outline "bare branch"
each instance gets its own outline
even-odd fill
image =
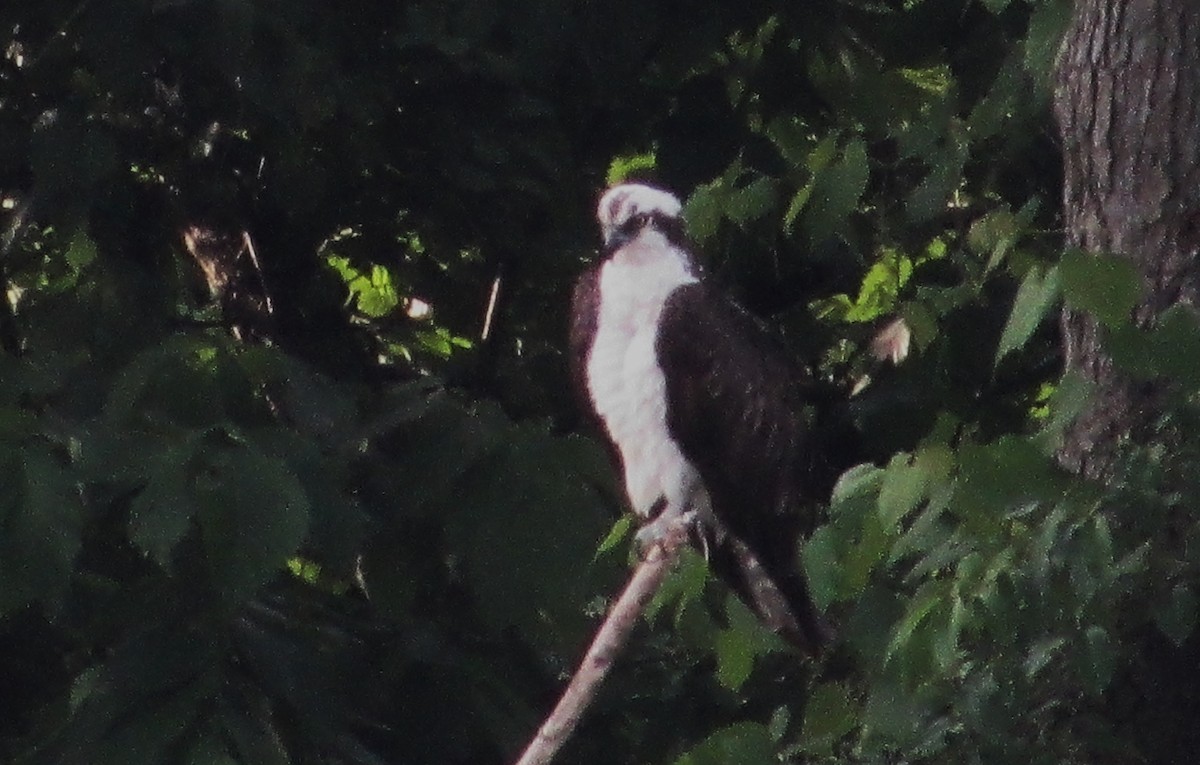
[[[573,731],[620,651],[624,646],[643,609],[657,591],[677,556],[679,548],[688,538],[688,521],[682,521],[668,528],[660,544],[654,546],[635,570],[621,595],[610,611],[558,703],[515,765],[548,765]]]

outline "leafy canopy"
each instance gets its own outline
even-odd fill
[[[1059,164],[1048,113],[1049,73],[1070,4],[1064,0],[655,4],[448,2],[51,1],[0,7],[0,273],[5,289],[0,335],[0,758],[22,763],[506,762],[534,730],[626,570],[628,523],[604,452],[585,434],[566,389],[562,352],[568,287],[595,248],[590,211],[600,187],[625,177],[649,176],[687,196],[686,217],[716,279],[776,327],[795,358],[841,400],[860,439],[831,447],[830,462],[850,461],[803,552],[814,594],[840,626],[838,649],[817,663],[802,663],[687,555],[563,759],[579,763],[1133,761],[1184,751],[1193,711],[1161,668],[1194,653],[1196,448],[1192,392],[1200,381],[1194,316],[1179,309],[1142,328],[1128,316],[1141,287],[1121,258],[1061,252]],[[1097,316],[1116,364],[1141,380],[1171,380],[1177,394],[1144,445],[1129,446],[1113,486],[1094,487],[1060,471],[1051,457],[1090,391],[1082,379],[1063,377],[1051,316],[1062,304]],[[878,322],[900,315],[913,332],[913,356],[895,370],[870,363],[865,349]]]

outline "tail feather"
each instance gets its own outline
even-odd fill
[[[834,640],[834,631],[813,603],[803,576],[798,572],[788,572],[774,575],[764,567],[763,562],[745,542],[729,533],[718,534],[709,561],[747,605],[768,627],[806,654],[815,655]]]

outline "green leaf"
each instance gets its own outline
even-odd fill
[[[1195,628],[1197,619],[1197,598],[1191,587],[1181,582],[1173,588],[1167,601],[1157,608],[1154,615],[1158,629],[1177,646],[1181,646],[1192,634]]]
[[[758,650],[753,634],[744,629],[728,629],[720,632],[717,636],[715,647],[717,659],[717,679],[724,687],[734,691],[738,690],[750,676]]]
[[[709,184],[698,186],[689,197],[685,205],[683,215],[690,236],[698,242],[703,243],[715,235],[724,216],[724,207],[725,191],[720,185],[720,180]]]
[[[93,240],[84,232],[80,231],[73,236],[65,254],[66,262],[73,268],[77,270],[82,269],[91,264],[96,259],[96,246]]]
[[[656,167],[657,159],[654,150],[644,153],[621,155],[613,158],[606,174],[606,185],[611,186],[631,180],[640,175],[651,171]]]
[[[741,722],[719,730],[675,760],[675,765],[763,765],[777,760],[777,754],[768,729],[765,725],[749,722]]]
[[[923,222],[941,213],[945,208],[950,195],[958,189],[962,182],[962,174],[968,153],[966,145],[958,140],[951,138],[946,145],[938,148],[928,159],[930,166],[925,178],[908,196],[906,205],[908,215],[914,222]]]
[[[486,427],[507,428],[505,448],[496,447],[472,465],[449,489],[445,531],[448,545],[473,596],[477,612],[495,629],[515,628],[529,640],[548,640],[548,630],[582,627],[581,604],[594,594],[586,590],[587,572],[597,567],[592,561],[596,540],[610,524],[608,513],[598,494],[572,471],[571,453],[562,449],[561,441],[531,424],[515,428],[504,418]],[[699,559],[699,588],[703,589],[705,562]],[[678,571],[665,581],[663,589],[669,589]],[[433,455],[445,460],[453,455]]]
[[[633,517],[627,514],[619,518],[612,526],[609,532],[599,545],[596,550],[593,560],[597,559],[612,550],[621,542],[629,536],[633,525]]]
[[[1109,685],[1115,669],[1117,657],[1115,647],[1111,638],[1106,630],[1099,626],[1094,625],[1087,628],[1084,634],[1082,649],[1075,652],[1076,664],[1085,688],[1095,697],[1099,697]]]
[[[1059,295],[1058,267],[1052,267],[1043,274],[1040,269],[1035,266],[1028,271],[1017,292],[1012,309],[998,343],[993,365],[997,365],[1007,354],[1024,346],[1045,317]]]
[[[805,208],[805,228],[810,242],[819,243],[833,236],[844,223],[846,218],[856,207],[865,190],[869,177],[869,168],[866,145],[860,138],[854,138],[842,150],[840,158],[816,175],[814,186]],[[797,204],[795,198],[789,210]]]
[[[679,608],[684,608],[690,603],[698,600],[703,591],[709,574],[707,563],[704,558],[690,549],[684,549],[680,551],[679,561],[660,587],[646,607],[644,613],[647,621],[654,621],[661,609],[671,604],[677,604]]]
[[[1024,43],[1024,62],[1026,70],[1043,89],[1050,85],[1055,68],[1054,63],[1062,44],[1063,34],[1071,18],[1074,5],[1070,0],[1046,0],[1036,4],[1030,17]]]
[[[845,686],[839,683],[825,683],[814,688],[807,699],[804,710],[804,720],[801,738],[801,745],[805,751],[818,756],[833,756],[832,746],[856,726],[856,709]]]
[[[802,167],[807,163],[814,139],[812,128],[801,117],[794,115],[780,115],[771,121],[766,127],[764,132],[779,151],[785,161],[794,167]]]
[[[870,322],[894,311],[901,290],[907,283],[913,272],[914,266],[912,260],[899,251],[892,248],[884,248],[877,262],[869,269],[860,286],[858,295],[852,307],[845,314],[844,320],[854,322]]]
[[[309,523],[309,502],[298,479],[281,461],[269,457],[250,445],[223,445],[215,442],[220,438],[214,436],[202,447],[197,455],[201,462],[194,486],[196,500],[200,507],[199,520],[211,577],[228,602],[240,601],[282,568],[304,539]]]
[[[1074,308],[1089,312],[1106,326],[1115,327],[1129,324],[1132,318],[1132,312],[1143,291],[1141,278],[1132,262],[1126,258],[1113,255],[1093,254],[1072,250],[1064,253],[1059,269],[1063,294],[1069,304]]]
[[[153,457],[147,467],[148,483],[130,505],[129,530],[130,541],[163,566],[169,565],[172,551],[188,530],[192,519],[200,509],[191,491],[188,464],[197,444],[190,439],[186,444],[171,448]]]
[[[1058,501],[1062,494],[1062,475],[1057,471],[1051,458],[1041,451],[1033,440],[1014,436],[1006,436],[989,445],[965,444],[959,451],[959,471],[954,499],[950,508],[962,518],[967,529],[983,539],[992,538],[1005,511],[1014,511],[1030,503]]]
[[[766,216],[774,205],[776,198],[776,182],[768,177],[760,176],[730,195],[724,209],[725,216],[743,228],[748,223]]]
[[[1180,304],[1169,306],[1159,317],[1151,336],[1150,362],[1157,373],[1194,389],[1200,387],[1200,323],[1192,307]]]
[[[902,620],[895,628],[884,658],[885,662],[890,661],[906,648],[915,631],[947,597],[950,583],[943,581],[927,581],[913,597]]]
[[[1084,409],[1090,399],[1094,385],[1079,373],[1073,370],[1066,373],[1059,382],[1049,402],[1050,415],[1035,439],[1043,452],[1052,455],[1061,446],[1066,429]]]
[[[803,562],[810,593],[819,610],[825,611],[835,600],[838,592],[839,572],[839,564],[836,538],[838,533],[830,526],[821,526],[815,530],[803,546]]]
[[[1024,673],[1028,679],[1033,679],[1060,654],[1063,647],[1066,643],[1066,639],[1059,636],[1046,636],[1038,640],[1031,646],[1023,664]]]
[[[81,544],[83,518],[77,488],[71,474],[43,444],[35,442],[10,452],[0,447],[0,480],[5,488],[0,500],[0,615],[38,599],[44,599],[51,607],[66,588]]]
[[[840,476],[833,490],[831,500],[831,513],[833,508],[864,496],[873,495],[877,492],[882,482],[884,471],[872,463],[863,463],[849,469]]]
[[[863,738],[869,741],[877,739],[893,746],[911,744],[911,740],[927,722],[927,711],[918,694],[892,684],[881,678],[873,686],[862,716]]]
[[[886,526],[895,526],[925,498],[928,478],[908,453],[901,453],[893,456],[886,469],[878,497],[878,507],[881,522]]]
[[[895,528],[885,527],[876,513],[865,514],[858,537],[847,549],[841,561],[841,570],[839,598],[843,600],[852,600],[858,597],[866,587],[872,573],[878,566],[886,561],[886,554],[896,533]]]

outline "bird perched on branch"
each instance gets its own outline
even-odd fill
[[[798,562],[798,545],[808,523],[806,474],[813,458],[797,372],[780,346],[748,313],[705,281],[684,234],[680,201],[666,191],[640,184],[622,184],[609,189],[600,200],[597,214],[603,239],[603,259],[579,277],[574,292],[570,336],[572,370],[578,391],[611,445],[621,471],[629,502],[642,526],[636,538],[644,550],[682,517],[694,520],[696,535],[712,566],[766,625],[806,652],[814,652],[830,639],[830,631],[812,601]]]

